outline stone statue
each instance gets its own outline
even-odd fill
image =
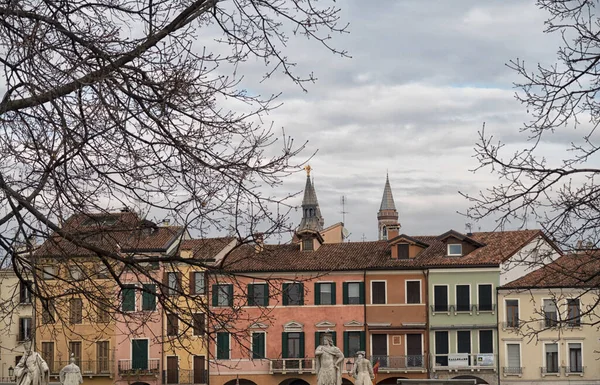
[[[357,358],[354,363],[352,374],[355,380],[355,385],[372,385],[372,381],[374,378],[374,374],[372,365],[370,361],[364,358],[365,356],[365,352],[360,350],[357,354]]]
[[[27,349],[24,355],[16,366],[14,371],[16,378],[16,385],[49,385],[49,367],[45,361],[37,352]]]
[[[60,383],[63,385],[79,385],[83,383],[83,380],[80,369],[75,363],[75,359],[74,354],[71,354],[70,363],[61,369],[59,376]]]
[[[344,358],[344,356],[340,349],[334,346],[332,338],[329,336],[325,336],[323,340],[323,345],[319,345],[316,349],[315,353],[316,361],[317,385],[341,385],[342,381],[342,365]]]

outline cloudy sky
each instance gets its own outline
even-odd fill
[[[533,0],[482,1],[478,0],[382,0],[372,1],[346,0],[338,3],[342,9],[342,19],[350,23],[350,34],[334,37],[333,42],[336,47],[348,50],[352,58],[340,58],[303,39],[292,41],[286,54],[298,61],[298,71],[313,71],[319,80],[304,92],[282,76],[258,84],[260,65],[246,64],[246,83],[254,91],[268,94],[283,91],[282,106],[267,117],[277,129],[281,127],[298,142],[309,141],[305,155],[318,151],[310,163],[322,212],[327,225],[342,221],[340,198],[346,196],[346,225],[353,241],[376,239],[378,210],[387,172],[391,182],[403,232],[414,235],[439,234],[451,228],[464,232],[467,219],[456,212],[465,212],[468,203],[457,191],[475,193],[498,180],[488,172],[469,172],[478,165],[472,157],[478,133],[485,121],[487,132],[517,148],[525,146],[526,136],[519,134],[519,129],[528,118],[523,107],[514,98],[513,82],[521,80],[504,64],[519,57],[534,66],[539,62],[546,64],[554,62],[560,36],[543,34],[544,21],[548,16],[536,7]],[[281,189],[287,193],[302,190],[306,174],[299,173],[288,178]],[[493,230],[494,222],[474,223],[473,230]],[[299,210],[293,218],[297,224],[300,218]]]

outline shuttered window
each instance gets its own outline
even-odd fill
[[[314,285],[315,301],[315,305],[332,305],[336,304],[336,288],[335,283],[315,283]]]
[[[372,304],[385,304],[386,302],[386,282],[380,281],[372,281],[371,286]]]
[[[82,310],[83,312],[82,300],[78,298],[74,298],[70,299],[70,323],[73,324],[81,324],[82,322]]]
[[[406,284],[406,300],[408,304],[417,304],[421,303],[421,292],[420,294],[421,282],[419,281],[407,281]]]
[[[448,366],[448,351],[449,353],[448,347],[449,343],[448,342],[448,331],[435,331],[435,355],[436,353],[435,360],[436,366]]]
[[[42,357],[46,362],[49,368],[51,373],[56,373],[57,370],[54,367],[54,343],[52,342],[42,342]]]
[[[304,332],[282,332],[282,358],[300,358],[304,357]]]
[[[356,352],[366,350],[366,337],[364,331],[344,331],[344,357],[352,357],[356,356]]]
[[[493,353],[493,331],[491,330],[480,330],[479,333],[479,352],[482,353]]]
[[[216,284],[212,286],[212,302],[213,306],[218,306],[222,307],[229,306],[233,306],[233,284]]]
[[[217,335],[217,359],[224,359],[226,360],[230,358],[230,354],[229,341],[230,337],[228,332],[218,332]]]
[[[409,244],[399,244],[397,245],[398,259],[409,259]]]
[[[456,285],[456,311],[470,311],[470,285]]]
[[[507,359],[508,367],[512,369],[515,368],[520,368],[521,366],[520,351],[520,345],[518,344],[507,344]]]
[[[123,312],[128,311],[135,311],[135,287],[133,286],[125,286],[122,290],[121,294],[122,304],[121,308]]]
[[[252,359],[262,359],[266,357],[265,352],[265,338],[266,334],[263,332],[253,332],[252,335]]]
[[[363,282],[343,282],[343,304],[365,304],[364,284]]]
[[[304,288],[302,283],[283,283],[283,306],[300,305],[304,305]]]
[[[167,336],[177,336],[178,334],[178,316],[175,314],[167,314]]]
[[[492,311],[492,285],[485,284],[478,286],[478,302],[479,300],[478,307],[479,311]]]
[[[248,306],[268,306],[269,303],[268,284],[249,284],[247,288]]]
[[[156,285],[152,284],[143,284],[142,301],[142,310],[152,311],[156,310]]]
[[[434,286],[434,310],[438,312],[448,312],[448,286]]]
[[[194,314],[193,315],[193,335],[197,336],[201,336],[204,335],[205,331],[205,314],[203,313],[196,313]]]

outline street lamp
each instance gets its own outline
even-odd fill
[[[8,369],[9,379],[10,377],[11,381],[14,375],[14,369],[11,365]]]
[[[349,374],[352,371],[353,365],[354,364],[349,358],[346,362],[346,370]]]

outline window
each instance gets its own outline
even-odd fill
[[[304,239],[302,242],[303,251],[313,251],[314,249],[314,242],[312,238],[310,239]]]
[[[54,302],[51,300],[47,301],[43,301],[42,304],[42,324],[51,324],[55,323],[55,317]]]
[[[166,275],[166,283],[168,295],[178,295],[181,291],[181,274],[177,272],[167,272]]]
[[[197,294],[206,294],[206,286],[207,282],[206,277],[206,272],[192,272],[190,279],[190,294],[194,295]]]
[[[406,365],[409,367],[423,367],[422,336],[421,334],[406,334],[406,350],[407,354],[406,361]]]
[[[462,244],[448,244],[447,247],[448,256],[462,256]]]
[[[247,289],[248,299],[248,306],[268,306],[269,301],[268,292],[268,284],[249,284]]]
[[[73,324],[81,324],[82,322],[82,313],[83,309],[82,300],[78,298],[74,298],[70,299],[70,323]]]
[[[449,343],[448,342],[448,331],[435,331],[435,365],[438,366],[444,366],[444,367],[448,366],[448,351],[449,353],[448,347]]]
[[[556,326],[558,322],[556,302],[552,299],[543,299],[544,325],[546,327],[552,327]]]
[[[364,304],[364,282],[343,282],[343,304]]]
[[[125,312],[126,311],[135,311],[135,286],[130,285],[126,285],[128,286],[123,287],[121,294],[121,310]]]
[[[149,351],[148,346],[149,344],[148,339],[131,339],[131,358],[132,356],[131,365],[131,369],[139,369],[144,370],[148,369],[148,353]]]
[[[304,357],[304,332],[284,332],[282,338],[282,354],[283,358],[300,358]]]
[[[109,311],[105,308],[104,304],[100,303],[96,305],[97,322],[100,323],[108,323],[110,319],[110,315]]]
[[[31,302],[31,292],[29,288],[32,284],[32,282],[30,281],[26,281],[24,282],[20,281],[20,288],[19,292],[20,292],[19,298],[21,304],[30,304]]]
[[[409,245],[407,244],[399,244],[397,245],[398,259],[409,259]]]
[[[448,286],[434,286],[434,311],[439,312],[448,312]]]
[[[229,344],[229,333],[227,332],[218,332],[217,335],[217,359],[229,359],[230,355]]]
[[[41,354],[43,359],[47,364],[50,370],[50,373],[55,373],[54,366],[54,343],[52,342],[42,342],[41,345],[42,350]]]
[[[74,355],[75,361],[76,364],[81,367],[81,342],[79,341],[72,341],[68,343],[69,347],[68,355],[69,357],[72,353]]]
[[[356,356],[356,352],[360,351],[364,351],[366,348],[366,343],[365,332],[361,331],[348,331],[344,333],[344,357],[352,357]]]
[[[582,348],[581,343],[569,343],[568,345],[569,357],[569,361],[568,372],[573,373],[583,373],[582,358]]]
[[[304,305],[304,289],[302,283],[283,283],[283,306],[294,305]]]
[[[471,331],[457,331],[457,353],[468,353],[468,365],[471,366],[472,362],[470,354],[471,354]]]
[[[406,281],[406,303],[411,304],[417,304],[421,303],[421,281]]]
[[[143,284],[142,299],[142,310],[151,311],[156,310],[156,285],[152,284]]]
[[[265,336],[266,334],[263,332],[252,332],[252,359],[263,359],[266,357],[265,352],[266,351],[265,346],[266,339]]]
[[[315,283],[315,305],[332,305],[336,304],[335,296],[336,297],[335,283]]]
[[[569,326],[574,327],[581,325],[581,319],[580,304],[579,299],[567,299],[568,311],[568,317],[567,322]]]
[[[470,311],[470,285],[456,285],[456,311]]]
[[[491,330],[480,330],[479,333],[479,353],[494,353],[493,348],[493,331]]]
[[[85,276],[83,269],[81,266],[71,266],[69,269],[70,276],[73,280],[78,281],[83,280]]]
[[[482,284],[478,286],[478,307],[479,311],[493,311],[492,294],[492,284]]]
[[[385,304],[386,302],[386,282],[382,281],[372,281],[371,284],[371,295],[372,299],[371,303],[374,304]]]
[[[167,330],[167,336],[177,336],[178,334],[178,316],[175,314],[167,314],[167,326],[166,324]]]
[[[109,357],[109,341],[100,341],[96,343],[97,357],[97,373],[103,373],[107,374],[111,372]]]
[[[212,291],[212,300],[213,306],[221,306],[219,307],[233,306],[233,284],[216,284],[212,286],[213,293]]]
[[[507,361],[508,369],[507,374],[521,374],[520,349],[520,344],[507,344]]]
[[[19,318],[19,341],[26,341],[30,340],[31,336],[32,319],[27,317],[28,318]]]
[[[545,364],[546,373],[559,373],[558,358],[558,344],[554,343],[549,344],[545,344],[545,356],[546,366]]]
[[[506,314],[506,327],[511,328],[515,328],[519,327],[519,305],[518,300],[505,300]]]
[[[205,333],[205,314],[203,313],[197,313],[193,314],[193,335],[198,336],[203,336]]]
[[[43,269],[43,279],[46,280],[51,280],[55,279],[56,275],[56,271],[54,266],[44,266]]]
[[[316,332],[315,333],[315,347],[320,346],[318,345],[323,345],[325,337],[330,337],[333,342],[334,345],[339,347],[337,344],[337,333],[334,331],[328,332],[318,331]]]

